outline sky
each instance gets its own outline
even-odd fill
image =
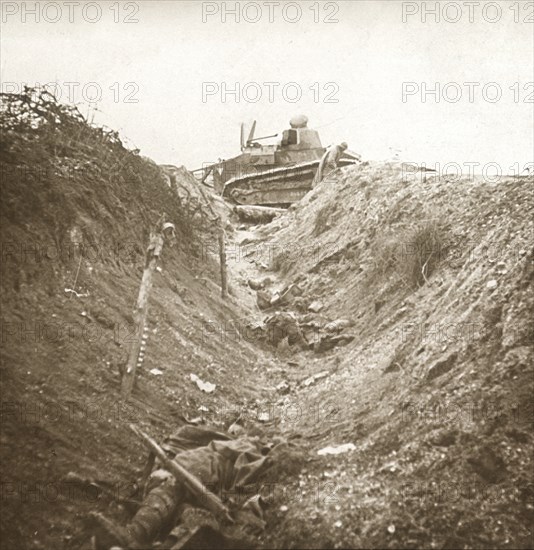
[[[423,2],[381,1],[219,2],[154,0],[135,2],[2,2],[0,62],[2,92],[28,85],[53,84],[62,101],[78,103],[80,110],[98,123],[120,131],[127,144],[158,162],[197,168],[221,158],[229,158],[240,153],[239,125],[257,120],[256,135],[272,135],[286,129],[291,116],[304,113],[319,132],[324,145],[344,141],[365,159],[387,159],[396,154],[403,160],[444,170],[519,173],[534,160],[534,8],[532,2]]]

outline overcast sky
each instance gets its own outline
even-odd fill
[[[303,112],[309,119],[309,125],[318,129],[324,145],[347,140],[351,149],[371,159],[387,158],[396,149],[404,160],[419,163],[499,163],[505,173],[517,162],[521,168],[533,160],[534,94],[534,27],[532,2],[441,3],[440,22],[428,11],[435,2],[365,1],[313,2],[194,2],[157,0],[148,2],[73,2],[70,7],[62,2],[40,2],[38,20],[19,3],[2,1],[1,75],[3,91],[26,84],[57,82],[64,100],[75,99],[84,113],[88,111],[87,100],[101,93],[96,120],[118,130],[146,155],[160,163],[185,164],[189,169],[239,153],[239,123],[258,119],[257,136],[278,133],[288,126],[289,117]],[[439,102],[422,88],[433,89],[439,83]],[[222,88],[233,89],[240,86],[240,100]],[[241,10],[239,23],[230,12],[235,5]],[[36,2],[26,2],[28,11]],[[302,98],[292,102],[300,90]]]

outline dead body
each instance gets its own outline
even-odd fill
[[[203,525],[223,539],[243,538],[243,534],[262,529],[264,525],[258,490],[258,479],[268,465],[271,448],[262,444],[258,438],[242,437],[236,440],[222,433],[195,426],[184,426],[167,439],[163,447],[167,455],[203,483],[207,490],[226,499],[232,505],[233,524],[224,525],[208,512],[204,510]],[[176,530],[185,510],[193,508],[203,508],[205,504],[200,496],[194,495],[167,470],[152,459],[152,470],[144,486],[143,502],[130,522],[124,527],[116,525],[100,514],[92,514],[91,518],[95,528],[98,550],[107,550],[112,547],[127,548],[149,548],[154,541],[167,539],[172,530],[175,540],[179,538],[180,529]],[[182,535],[189,539],[192,531],[190,527],[182,529]],[[178,541],[172,548],[180,548]]]

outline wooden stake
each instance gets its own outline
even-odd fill
[[[144,353],[140,357],[140,353],[145,345],[145,331],[148,308],[148,302],[149,296],[152,286],[152,277],[162,251],[164,240],[162,225],[163,218],[160,218],[155,231],[151,233],[150,242],[147,249],[145,266],[136,305],[133,313],[134,325],[137,329],[137,336],[130,348],[126,369],[123,373],[121,384],[121,394],[123,399],[127,399],[133,388],[135,377],[136,368],[142,361]]]
[[[221,226],[218,236],[219,250],[220,265],[221,281],[221,298],[226,299],[228,295],[227,282],[227,268],[226,259],[225,236],[224,230]]]
[[[216,214],[201,184],[198,187],[200,193],[204,199],[206,206],[210,212],[212,217],[210,221],[214,221],[219,228],[218,239],[220,264],[221,284],[221,298],[226,299],[228,295],[227,284],[227,268],[226,259],[225,236],[222,220],[220,216]]]

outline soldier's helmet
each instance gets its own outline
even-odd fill
[[[348,148],[348,144],[346,142],[342,142],[340,145],[340,147],[344,150]]]

